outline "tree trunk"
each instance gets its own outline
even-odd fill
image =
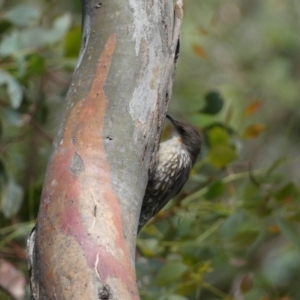
[[[81,52],[68,94],[48,165],[36,226],[28,240],[28,257],[32,295],[32,299],[139,299],[136,283],[134,266],[136,234],[140,211],[149,171],[153,163],[160,139],[161,130],[170,97],[173,80],[174,60],[182,16],[181,3],[175,4],[175,14],[172,0],[137,1],[133,0],[82,0],[83,16],[83,28]]]

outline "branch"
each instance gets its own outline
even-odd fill
[[[78,62],[67,97],[59,128],[54,139],[52,152],[47,169],[36,227],[30,236],[28,242],[28,257],[32,295],[32,299],[139,299],[134,268],[136,235],[141,206],[147,182],[150,163],[154,161],[160,138],[162,124],[169,100],[166,91],[172,86],[177,43],[181,21],[176,7],[175,20],[173,1],[156,1],[150,2],[130,0],[126,4],[117,0],[82,0],[83,14],[83,25],[82,44]]]

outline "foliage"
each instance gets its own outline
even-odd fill
[[[76,63],[81,35],[79,10],[73,17],[62,7],[58,7],[54,1],[40,1],[36,2],[14,1],[1,2],[0,35],[0,179],[0,278],[7,278],[19,268],[27,278],[27,270],[25,246],[27,237],[33,226],[37,211],[48,157],[61,106],[70,81],[71,75]],[[5,282],[0,279],[0,299],[6,299],[5,294],[14,299],[21,299],[25,297],[24,283],[20,280],[13,290],[5,286]],[[3,267],[8,260],[12,262],[16,269],[12,267]],[[12,277],[11,282],[16,282]]]
[[[243,299],[248,300],[299,299],[300,293],[297,284],[300,272],[299,235],[300,206],[299,139],[299,109],[297,104],[300,61],[298,25],[300,5],[296,0],[281,1],[277,0],[256,1],[222,0],[207,1],[187,0],[181,46],[181,54],[170,113],[177,118],[187,119],[201,131],[203,140],[202,152],[183,191],[143,229],[137,242],[137,266],[138,282],[142,299],[185,300]],[[0,260],[9,261],[26,276],[25,241],[36,216],[47,161],[61,106],[75,65],[80,44],[80,11],[67,1],[32,1],[2,1],[0,21],[0,191],[1,198],[0,215]],[[13,291],[3,289],[0,279],[0,300]],[[26,298],[23,284],[23,294],[18,299]]]
[[[298,117],[300,112],[297,104],[299,73],[294,71],[299,67],[299,40],[297,31],[300,6],[296,1],[190,1],[185,2],[185,18],[181,46],[181,54],[173,99],[170,110],[177,117],[187,119],[201,130],[203,141],[202,153],[184,190],[142,231],[138,244],[137,268],[143,299],[243,299],[248,300],[265,299],[298,299],[300,294],[297,284],[300,269],[299,242],[300,191]]]

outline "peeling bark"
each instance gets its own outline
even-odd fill
[[[159,0],[149,1],[124,0],[86,1],[82,0],[83,14],[83,23],[82,46],[78,62],[67,97],[60,125],[54,141],[53,147],[47,170],[36,226],[28,240],[28,256],[32,294],[32,299],[139,299],[136,283],[134,266],[135,244],[138,221],[149,169],[157,150],[163,121],[171,93],[176,50],[182,16],[181,3],[177,3],[174,8],[172,1]]]

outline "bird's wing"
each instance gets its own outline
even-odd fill
[[[185,184],[189,176],[190,171],[192,167],[188,167],[175,174],[173,181],[169,186],[161,195],[157,195],[157,198],[162,200],[160,201],[155,201],[158,205],[154,205],[153,216],[157,214],[169,201],[179,193]]]

